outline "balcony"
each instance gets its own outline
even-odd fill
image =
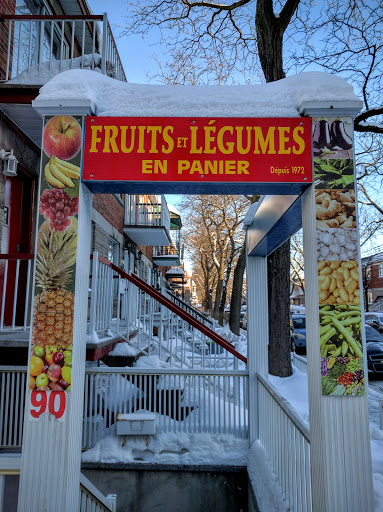
[[[166,267],[180,265],[180,259],[179,250],[172,244],[171,246],[159,247],[154,247],[153,254],[153,263],[158,266],[162,266]]]
[[[57,72],[75,68],[84,68],[95,70],[122,81],[126,81],[126,77],[109,23],[106,14],[99,15],[3,15],[0,19],[8,38],[6,67],[0,79],[5,81],[12,80],[12,83],[33,83],[33,85],[41,85],[38,74],[46,74],[50,72]],[[28,81],[26,73],[33,75],[34,82]]]
[[[125,202],[125,209],[124,232],[129,238],[138,245],[147,246],[170,246],[172,241],[170,233],[170,215],[166,200],[164,195],[159,196],[155,195],[127,195]]]
[[[71,69],[87,69],[107,75],[121,81],[127,80],[111,29],[106,15],[0,15],[0,37],[5,43],[3,64],[0,64],[0,109],[39,147],[41,143],[42,122],[39,115],[32,107],[32,101],[38,96],[40,87],[59,73]]]

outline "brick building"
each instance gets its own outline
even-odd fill
[[[362,272],[364,292],[365,306],[367,312],[373,304],[378,304],[383,308],[383,252],[378,252],[378,253],[362,258]]]

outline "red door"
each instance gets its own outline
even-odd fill
[[[22,255],[30,253],[31,249],[33,190],[33,178],[27,173],[18,167],[17,176],[13,177],[6,177],[2,237],[2,254]],[[17,291],[17,302],[16,325],[22,325],[24,320],[24,310],[28,268],[28,260],[21,262],[19,270],[18,286],[16,291],[16,260],[8,262],[7,284],[6,289],[4,319],[4,325],[11,325],[14,297]],[[3,287],[5,266],[5,262],[2,260],[0,270],[0,289],[1,293],[0,300],[3,301]]]

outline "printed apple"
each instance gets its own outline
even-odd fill
[[[63,387],[58,383],[56,382],[52,382],[49,384],[49,388],[53,391],[63,391]]]
[[[60,366],[56,364],[52,364],[51,366],[50,364],[47,374],[49,381],[56,382],[58,382],[61,378],[61,368]]]
[[[49,120],[44,129],[43,138],[43,147],[45,152],[48,157],[55,156],[63,160],[70,160],[76,156],[81,148],[82,132],[81,127],[77,120],[72,116],[66,115],[57,115]]]
[[[37,388],[45,387],[48,386],[48,382],[49,383],[47,375],[44,372],[36,377],[36,379],[35,383]]]

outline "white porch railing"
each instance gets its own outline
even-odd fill
[[[8,30],[7,64],[4,77],[6,81],[18,76],[21,72],[35,70],[39,71],[55,69],[61,71],[65,69],[80,68],[100,69],[102,73],[122,81],[127,81],[106,13],[102,15],[0,15],[4,23],[9,23]]]
[[[133,341],[137,349],[145,352],[149,355],[157,355],[161,359],[168,359],[171,367],[229,369],[236,368],[237,357],[213,341],[205,334],[159,302],[160,294],[156,291],[158,299],[150,295],[124,277],[122,271],[94,252],[93,252],[89,333],[111,328],[115,332],[123,338],[128,339],[130,331],[135,330],[137,334]],[[200,313],[196,312],[199,316],[193,315],[202,325],[212,327],[205,318],[199,318]],[[113,296],[113,284],[116,280],[118,284],[117,289],[119,293]]]
[[[25,331],[29,328],[30,320],[30,303],[33,279],[33,254],[6,254],[8,255],[0,254],[0,270],[1,302],[0,327],[0,332],[5,331]]]
[[[26,367],[0,366],[0,448],[5,448],[9,447],[16,448],[21,448],[22,443],[25,396],[27,389],[27,371]]]
[[[259,422],[259,440],[266,452],[279,481],[289,505],[294,512],[311,512],[312,508],[311,491],[310,460],[310,432],[291,406],[262,375],[257,374],[258,386]]]
[[[148,411],[157,413],[156,433],[216,433],[230,434],[243,438],[247,438],[248,410],[248,371],[241,371],[148,369],[138,368],[101,368],[86,368],[85,399],[85,414],[83,436],[83,447],[87,448],[106,435],[116,435],[116,414]]]
[[[117,508],[116,507],[117,496],[114,494],[109,494],[105,497],[81,472],[80,477],[80,512],[116,512]]]
[[[178,432],[195,433],[231,434],[245,439],[248,434],[248,371],[159,369],[92,367],[86,368],[83,435],[83,448],[88,448],[107,435],[116,435],[116,424],[117,414],[141,411],[157,412],[157,433],[174,433]],[[27,386],[27,367],[0,366],[0,448],[21,448],[22,442],[25,397]]]

